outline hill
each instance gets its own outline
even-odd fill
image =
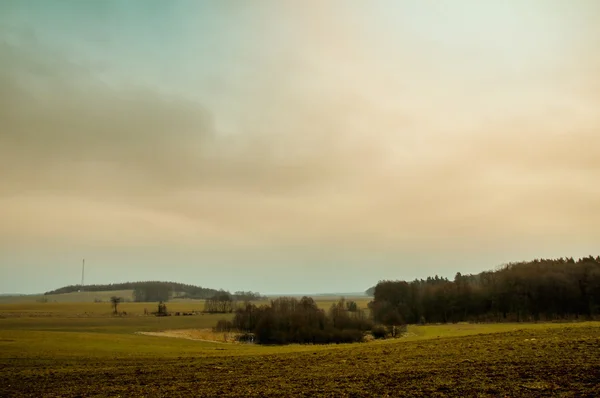
[[[167,288],[178,296],[184,296],[192,298],[206,298],[211,297],[218,293],[219,290],[192,285],[174,282],[150,281],[140,281],[138,282],[131,282],[108,284],[97,284],[81,286],[82,285],[70,285],[44,293],[46,295],[50,295],[79,292],[81,291],[92,292],[112,291],[125,290],[131,290],[152,284],[157,284]]]
[[[130,282],[109,284],[79,285],[70,285],[44,293],[44,296],[51,296],[68,294],[71,295],[83,295],[93,293],[104,292],[127,291],[132,300],[139,301],[166,301],[172,298],[207,299],[221,294],[226,293],[234,300],[259,300],[265,298],[260,293],[248,291],[237,291],[232,294],[226,291],[175,282],[153,281],[140,281],[138,282]]]

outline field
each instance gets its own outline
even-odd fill
[[[142,335],[136,332],[210,328],[222,315],[173,316],[160,318],[143,315],[144,308],[154,310],[155,303],[123,303],[118,310],[127,312],[126,316],[111,316],[109,303],[26,302],[0,305],[0,397],[41,396],[49,397],[164,396],[497,396],[600,396],[600,323],[594,322],[554,324],[471,324],[412,326],[404,338],[349,345],[263,347],[254,345],[196,341],[178,338]],[[190,311],[202,309],[201,302],[188,301],[168,304],[170,311]],[[326,308],[333,300],[324,298],[320,304]]]
[[[117,291],[86,292],[75,292],[62,294],[46,295],[39,294],[37,295],[10,296],[0,296],[0,304],[23,303],[38,303],[42,302],[57,303],[84,303],[88,302],[92,303],[96,301],[103,301],[108,302],[112,296],[122,297],[126,301],[133,301],[133,290],[116,290]]]

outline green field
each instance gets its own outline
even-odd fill
[[[161,317],[143,316],[143,308],[154,309],[155,303],[123,303],[118,309],[128,312],[126,316],[111,316],[109,303],[29,303],[0,304],[0,396],[84,396],[88,397],[125,396],[486,396],[600,396],[600,322],[550,324],[469,324],[410,326],[406,336],[398,339],[346,345],[265,347],[248,344],[228,344],[143,335],[135,333],[180,329],[200,329],[212,327],[223,315],[205,315]],[[170,311],[201,310],[201,302],[189,300],[184,302],[168,303]],[[334,300],[324,299],[319,303],[326,308]]]
[[[112,296],[117,296],[122,298],[126,301],[133,301],[133,290],[120,290],[116,291],[111,291],[89,292],[85,291],[60,294],[45,295],[41,294],[17,296],[0,296],[0,304],[23,303],[38,303],[46,301],[49,303],[82,303],[98,301],[103,301],[108,302]]]

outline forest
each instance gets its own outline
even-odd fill
[[[375,322],[386,324],[444,323],[465,321],[482,322],[502,322],[545,321],[572,319],[597,319],[600,314],[600,256],[596,257],[589,256],[576,261],[572,258],[546,259],[506,264],[494,270],[472,275],[462,275],[458,272],[453,280],[436,277],[411,281],[381,281],[373,288],[366,292],[373,292],[374,299],[369,305]]]

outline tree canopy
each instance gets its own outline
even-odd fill
[[[600,315],[600,257],[589,256],[576,261],[571,258],[562,258],[553,260],[543,259],[527,262],[511,263],[498,268],[494,271],[488,271],[473,275],[456,274],[453,280],[437,277],[415,280],[411,282],[401,281],[381,281],[374,287],[374,298],[370,305],[374,320],[386,324],[434,322],[483,321],[525,321],[566,319],[583,317],[592,318]]]

